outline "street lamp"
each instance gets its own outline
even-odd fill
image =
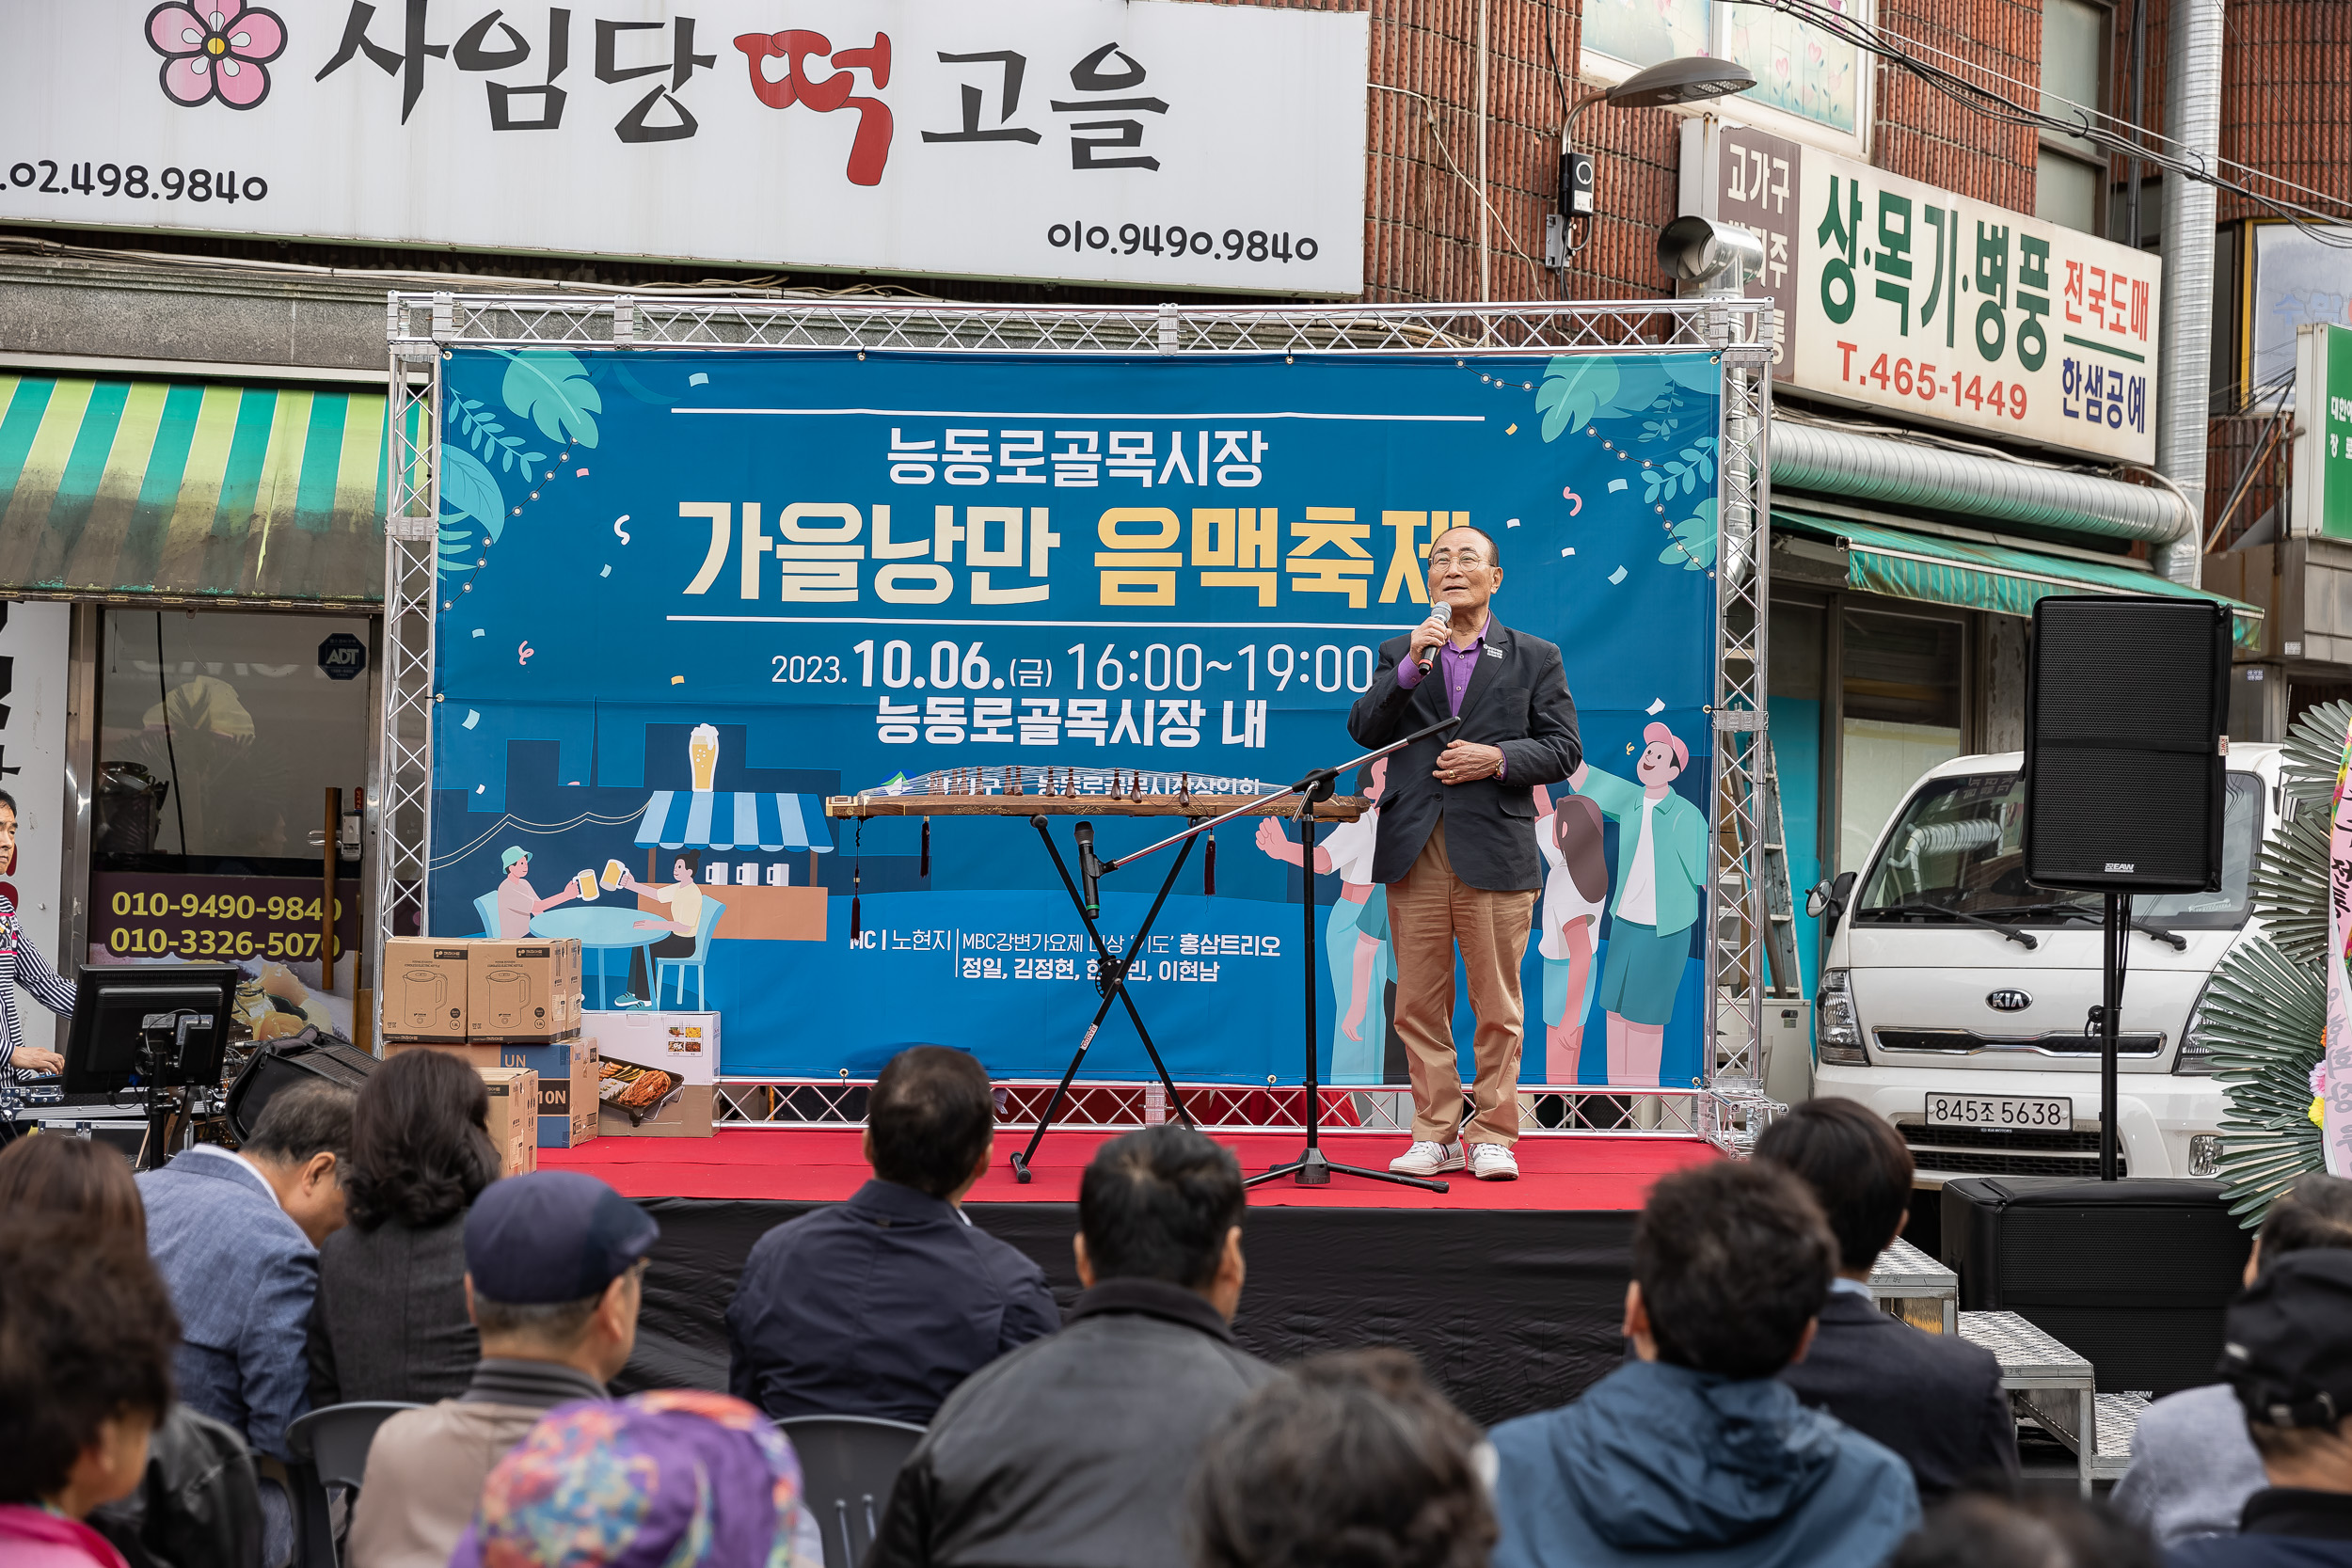
[[[1587,108],[1603,102],[1621,107],[1652,107],[1701,102],[1745,91],[1756,84],[1753,72],[1733,62],[1705,55],[1675,58],[1645,69],[1614,87],[1584,97],[1572,107],[1564,127],[1559,169],[1559,266],[1582,246],[1572,233],[1573,217],[1595,214],[1594,164],[1590,156],[1574,150],[1577,121]]]

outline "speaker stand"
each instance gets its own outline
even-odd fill
[[[2101,1118],[2098,1156],[2099,1180],[2114,1182],[2119,1177],[2118,1076],[2122,1003],[2131,916],[2130,895],[2108,890],[2105,895],[2103,971],[2104,988],[2100,1011],[2101,1041],[2100,1090]]]

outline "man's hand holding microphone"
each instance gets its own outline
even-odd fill
[[[1441,784],[1454,784],[1500,775],[1504,762],[1500,748],[1456,739],[1447,742],[1431,775]],[[1441,602],[1433,604],[1428,619],[1412,633],[1407,651],[1424,679],[1430,676],[1438,649],[1449,641],[1453,630],[1451,607]]]

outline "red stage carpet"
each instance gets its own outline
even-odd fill
[[[720,1130],[709,1139],[604,1137],[574,1149],[541,1149],[540,1169],[580,1169],[599,1176],[630,1198],[684,1198],[823,1202],[846,1199],[869,1177],[856,1129],[738,1127]],[[1620,1211],[1639,1209],[1652,1182],[1664,1174],[1718,1155],[1702,1140],[1534,1136],[1516,1146],[1522,1177],[1515,1182],[1481,1182],[1455,1172],[1444,1196],[1338,1175],[1327,1187],[1302,1188],[1285,1180],[1252,1188],[1253,1206],[1550,1211]],[[1008,1160],[1027,1139],[1000,1133],[993,1167],[969,1196],[972,1203],[1075,1203],[1081,1173],[1096,1148],[1113,1133],[1075,1130],[1050,1133],[1040,1152],[1033,1182],[1024,1185],[1014,1180]],[[1329,1159],[1381,1170],[1406,1144],[1393,1133],[1325,1133],[1322,1144]],[[1256,1133],[1228,1138],[1248,1175],[1295,1158],[1304,1146],[1298,1133]]]

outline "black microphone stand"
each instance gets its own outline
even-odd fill
[[[1302,848],[1304,1087],[1306,1145],[1299,1158],[1244,1180],[1246,1188],[1290,1175],[1298,1186],[1328,1185],[1334,1173],[1441,1193],[1451,1190],[1443,1180],[1331,1162],[1320,1146],[1321,1115],[1318,1055],[1317,994],[1319,980],[1316,957],[1314,863],[1314,804],[1332,796],[1337,779],[1343,771],[1366,765],[1459,726],[1461,718],[1454,715],[1343,765],[1313,770],[1292,788],[1302,797],[1299,811]]]

